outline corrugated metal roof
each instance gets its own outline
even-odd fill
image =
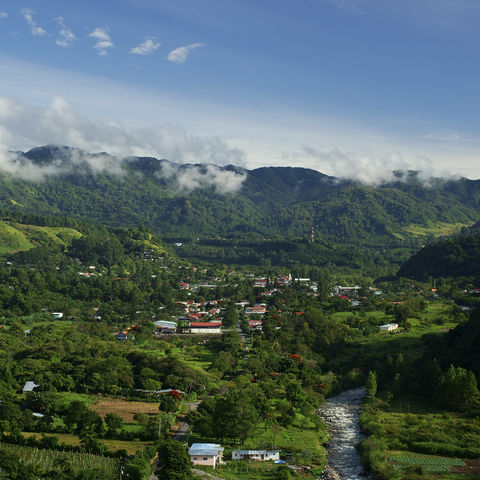
[[[217,455],[225,449],[219,445],[221,444],[198,443],[193,443],[188,452],[190,456],[191,455],[195,455],[200,456],[202,455],[213,456]]]

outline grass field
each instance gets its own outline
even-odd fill
[[[83,235],[76,230],[72,228],[64,227],[50,227],[31,225],[15,224],[16,228],[17,228],[21,231],[25,232],[26,235],[35,238],[36,235],[44,236],[53,241],[57,243],[61,244],[65,246],[70,245],[72,240],[79,238]]]
[[[430,235],[436,237],[449,236],[454,234],[460,231],[462,227],[467,227],[471,226],[475,222],[467,223],[452,223],[438,222],[434,222],[428,225],[411,224],[403,229],[410,234],[418,236],[425,236]]]
[[[103,418],[109,413],[114,413],[121,417],[124,422],[133,423],[135,414],[159,414],[159,403],[137,402],[126,401],[119,399],[104,397],[97,397],[89,407],[94,410]]]
[[[19,230],[13,226],[6,223],[0,220],[0,255],[4,255],[10,253],[28,250],[34,247],[34,246],[28,239],[23,232]]]

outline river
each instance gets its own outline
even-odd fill
[[[356,449],[355,446],[363,437],[360,431],[359,422],[359,417],[363,398],[365,394],[364,387],[346,391],[336,396],[327,399],[321,410],[320,414],[329,427],[331,435],[328,450],[328,460],[329,464],[339,475],[342,480],[369,480],[369,476],[362,465],[360,455]]]

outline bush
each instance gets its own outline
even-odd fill
[[[369,470],[373,472],[377,472],[380,465],[386,460],[387,456],[386,448],[386,444],[382,441],[373,437],[371,437],[363,440],[359,443],[358,448],[361,454],[362,460],[364,464]]]

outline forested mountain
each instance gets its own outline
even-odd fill
[[[419,280],[424,280],[430,277],[436,278],[441,277],[458,277],[479,276],[480,272],[480,233],[476,233],[442,241],[430,244],[421,250],[407,261],[399,270],[398,275]]]
[[[143,224],[164,236],[218,235],[223,237],[276,238],[310,237],[312,226],[318,239],[337,242],[383,245],[413,238],[448,235],[480,220],[480,181],[432,179],[424,184],[416,172],[397,173],[396,181],[373,187],[350,181],[345,181],[305,168],[273,167],[248,170],[232,166],[221,167],[210,165],[183,165],[153,158],[139,157],[118,160],[106,153],[90,154],[73,148],[48,146],[20,153],[7,172],[0,175],[0,207],[29,212],[77,217],[110,225],[136,226]]]

